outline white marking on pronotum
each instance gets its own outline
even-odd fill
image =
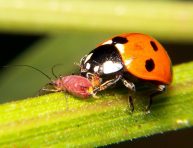
[[[112,44],[113,43],[112,40],[109,40],[105,42],[101,45],[109,44]]]
[[[106,61],[103,65],[103,70],[104,74],[108,74],[116,72],[122,69],[123,67],[124,66],[120,63],[114,63],[111,61]]]
[[[89,70],[91,65],[89,64],[91,63],[87,63],[86,65],[86,69]]]
[[[133,60],[133,58],[128,58],[130,59],[125,60],[125,64],[126,66],[130,65]]]
[[[93,54],[94,53],[90,53],[90,54],[86,56],[86,58],[84,62],[84,64],[90,59]]]
[[[94,68],[94,72],[98,72],[99,68],[99,66],[95,66]]]
[[[116,47],[122,55],[124,52],[124,45],[122,44],[117,43],[118,44],[115,44]]]

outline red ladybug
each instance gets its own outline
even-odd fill
[[[166,88],[172,81],[172,66],[171,61],[166,51],[162,45],[156,40],[150,36],[138,33],[129,33],[125,34],[121,34],[109,39],[102,43],[96,48],[86,55],[81,59],[80,63],[81,71],[80,69],[81,74],[91,80],[93,79],[93,75],[97,75],[101,80],[99,84],[95,86],[95,91],[101,91],[114,84],[121,80],[126,87],[133,91],[136,91],[136,86],[140,81],[140,85],[146,85],[153,86],[154,90],[150,95],[149,100],[149,104],[147,108],[149,110],[152,103],[152,97],[163,92]],[[132,112],[134,108],[131,95],[129,99]]]

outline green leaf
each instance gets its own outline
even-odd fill
[[[131,115],[128,105],[128,91],[124,88],[120,89],[110,90],[107,92],[101,92],[98,99],[90,98],[86,100],[75,98],[69,94],[57,93],[34,98],[29,98],[24,100],[7,103],[0,105],[0,146],[3,147],[22,147],[26,146],[35,147],[59,146],[74,147],[80,146],[83,147],[89,147],[106,145],[132,139],[173,130],[190,127],[193,125],[193,62],[182,64],[174,67],[174,80],[167,92],[155,98],[151,109],[151,113],[147,114],[143,111],[145,107],[146,97],[139,94],[135,95],[135,110]]]
[[[114,30],[118,32],[143,32],[149,34],[158,36],[163,39],[173,41],[186,41],[192,41],[193,29],[192,30],[193,22],[193,3],[181,1],[133,1],[96,1],[82,0],[78,1],[54,0],[53,1],[47,0],[38,0],[38,2],[33,0],[10,0],[8,1],[0,0],[0,29],[3,31],[21,32],[40,33],[46,33],[53,34],[68,30],[89,30],[91,31],[96,30],[99,32],[108,32]]]

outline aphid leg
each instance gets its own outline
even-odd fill
[[[93,91],[95,94],[99,91],[105,90],[106,89],[119,81],[122,77],[121,75],[117,75],[115,79],[112,79],[105,82],[98,87],[93,90],[95,91]]]
[[[43,88],[38,91],[38,96],[41,95],[49,93],[58,92],[59,92],[59,90],[47,88]]]
[[[146,106],[146,110],[149,114],[150,110],[152,104],[152,101],[153,97],[158,95],[162,93],[166,90],[166,86],[164,85],[158,85],[158,86],[155,92],[152,93],[149,97],[149,102],[147,108]]]
[[[130,89],[128,90],[132,90],[130,91],[135,92],[135,87],[134,83],[130,82],[123,78],[122,77],[122,81],[124,85],[128,88]],[[133,112],[134,110],[134,108],[133,99],[131,95],[129,95],[128,102],[130,107],[130,111]]]
[[[38,92],[37,96],[38,95],[39,96],[44,95],[49,93],[58,92],[59,92],[59,90],[47,88],[41,88]]]
[[[59,90],[53,89],[42,88],[41,90],[49,92],[59,92]]]

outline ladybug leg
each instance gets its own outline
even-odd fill
[[[152,105],[152,101],[153,97],[154,97],[162,93],[166,90],[166,86],[164,85],[158,85],[158,86],[156,90],[156,91],[151,94],[150,93],[149,99],[149,103],[147,107],[146,106],[146,110],[149,114],[151,106]]]
[[[103,78],[101,78],[96,74],[91,73],[87,73],[86,76],[86,77],[91,83],[93,88],[97,88],[101,85],[102,79]]]
[[[122,77],[122,75],[118,75],[118,76],[115,77],[117,78],[109,80],[105,82],[98,87],[94,89],[94,92],[95,94],[99,91],[105,90],[106,89],[119,81]]]
[[[124,85],[132,91],[135,91],[135,87],[134,83],[130,82],[123,78],[122,77],[122,81]]]
[[[122,77],[122,81],[124,85],[128,88],[130,89],[128,90],[132,90],[130,91],[135,92],[135,87],[134,83],[130,82],[123,78]],[[131,95],[129,95],[129,99],[128,100],[131,111],[132,113],[134,110],[134,108],[133,99]]]
[[[94,78],[94,74],[89,72],[87,73],[86,74],[86,78],[91,79],[92,79],[93,76]]]
[[[129,95],[128,104],[129,102],[131,114],[134,110],[134,108],[133,99],[131,95]]]

